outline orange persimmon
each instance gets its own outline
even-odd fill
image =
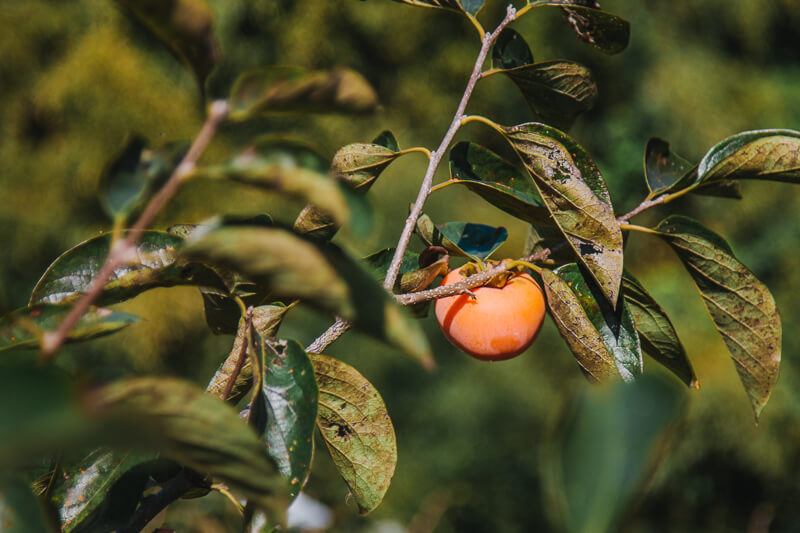
[[[541,327],[545,314],[545,300],[542,290],[533,278],[524,272],[512,276],[502,288],[487,286],[470,289],[474,296],[465,294],[437,299],[435,303],[435,316],[446,338],[459,349],[480,360],[495,361],[513,358],[529,347],[535,339]],[[463,280],[460,268],[450,272],[443,280],[442,285],[448,285]]]

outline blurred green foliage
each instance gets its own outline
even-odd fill
[[[40,274],[60,252],[110,226],[95,193],[102,169],[132,131],[156,145],[191,137],[201,124],[203,106],[193,75],[138,23],[124,16],[110,0],[49,1],[5,2],[0,11],[0,80],[0,185],[4,193],[0,217],[0,315],[24,305]],[[702,390],[689,392],[689,413],[649,491],[627,520],[626,531],[765,531],[794,531],[800,521],[800,343],[792,327],[800,321],[800,275],[795,248],[800,238],[800,191],[788,184],[747,182],[742,201],[691,196],[668,208],[697,218],[729,238],[738,256],[774,291],[785,330],[781,378],[756,428],[726,348],[708,319],[690,279],[665,244],[633,234],[626,250],[627,266],[670,313],[695,366]],[[420,532],[548,531],[542,485],[543,445],[561,421],[562,405],[588,386],[550,321],[529,353],[499,365],[476,362],[450,347],[430,319],[426,321],[440,369],[430,376],[384,345],[351,332],[328,350],[357,367],[382,393],[397,428],[400,464],[384,504],[369,518],[358,518],[326,454],[319,454],[307,491],[336,510],[336,531],[373,531],[393,520]],[[634,207],[646,193],[641,158],[648,136],[667,138],[676,152],[695,162],[718,140],[745,129],[800,128],[800,12],[794,0],[706,0],[680,3],[607,1],[602,7],[632,21],[631,46],[621,55],[605,56],[575,39],[556,9],[535,12],[513,25],[530,43],[536,60],[569,58],[591,68],[601,91],[594,109],[581,117],[569,133],[597,159],[619,213]],[[394,131],[401,147],[437,145],[456,106],[479,45],[471,26],[455,15],[382,0],[228,0],[210,0],[223,60],[207,84],[210,97],[225,95],[237,73],[251,67],[284,64],[309,68],[350,67],[362,73],[377,89],[383,108],[373,116],[276,117],[224,128],[206,160],[220,160],[260,133],[280,133],[312,142],[328,157],[346,143],[368,141],[385,128]],[[67,350],[59,365],[105,379],[128,373],[175,373],[205,382],[228,349],[231,338],[209,334],[196,289],[158,289],[119,307],[145,319],[119,335]],[[187,186],[154,226],[198,221],[214,213],[269,213],[288,222],[303,207],[251,189],[200,181]],[[394,243],[424,171],[424,160],[411,155],[394,162],[369,193],[380,216],[369,239],[336,238],[362,256]],[[436,221],[461,220],[507,226],[510,236],[499,255],[518,255],[526,233],[523,225],[466,191],[451,186],[432,197],[426,210]],[[531,120],[530,110],[510,81],[493,76],[480,84],[469,109],[509,126]],[[323,317],[299,308],[290,314],[281,334],[308,343],[329,324]],[[182,504],[170,519],[188,528],[198,504],[219,510],[219,517],[203,519],[203,531],[224,531],[231,508],[202,499]],[[511,157],[498,135],[472,124],[456,140],[472,140]],[[503,15],[503,2],[489,2],[480,17],[491,28]],[[666,207],[638,217],[637,224],[656,223]],[[649,359],[644,372],[662,372]]]

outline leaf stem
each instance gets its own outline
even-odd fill
[[[432,155],[429,149],[422,147],[412,147],[407,149],[401,150],[396,154],[403,155],[416,152],[425,154],[430,161]]]
[[[620,223],[620,230],[636,231],[650,234],[661,235],[661,233],[655,230],[641,226],[630,224],[624,223]]]
[[[135,250],[136,243],[144,231],[168,202],[175,196],[185,178],[191,174],[198,160],[214,137],[220,124],[228,117],[229,105],[226,100],[217,100],[211,104],[208,115],[201,129],[190,148],[165,184],[151,200],[124,240],[116,241],[112,247],[102,266],[92,280],[87,290],[77,302],[64,320],[55,331],[46,331],[42,338],[41,362],[48,362],[55,356],[68,335],[91,305],[101,294],[105,285],[117,267],[124,263]]]
[[[450,179],[434,186],[433,186],[430,191],[431,195],[432,193],[447,187],[456,183],[457,183],[457,180],[454,180]]]
[[[694,185],[670,194],[666,194],[652,198],[649,196],[635,208],[629,212],[617,218],[619,223],[625,223],[633,217],[648,209],[657,205],[662,205],[670,202],[692,191],[696,186]]]

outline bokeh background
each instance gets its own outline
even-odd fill
[[[0,5],[0,271],[0,314],[25,305],[37,278],[61,251],[110,227],[94,192],[102,168],[130,132],[142,133],[155,144],[192,137],[202,121],[202,102],[191,73],[141,26],[129,20],[109,0],[10,1]],[[703,389],[687,392],[688,412],[647,492],[631,510],[624,525],[625,531],[800,532],[800,342],[795,335],[800,317],[799,291],[800,191],[789,184],[743,183],[743,201],[694,196],[638,217],[638,224],[654,223],[669,210],[696,217],[729,239],[738,256],[773,290],[784,321],[783,361],[780,379],[757,427],[727,351],[706,315],[689,277],[665,244],[633,234],[626,250],[626,264],[670,313],[693,362]],[[450,347],[429,317],[425,322],[440,368],[428,375],[393,349],[351,332],[328,351],[354,365],[381,390],[398,431],[399,466],[387,498],[375,514],[359,518],[327,455],[320,450],[306,492],[335,511],[334,531],[493,532],[550,531],[541,466],[564,405],[588,386],[549,319],[538,341],[520,358],[497,364],[478,363]],[[513,25],[530,43],[537,60],[562,58],[580,61],[593,70],[601,93],[595,108],[578,119],[570,134],[597,159],[619,212],[630,210],[645,196],[641,156],[648,136],[667,138],[676,152],[695,162],[717,141],[743,130],[800,127],[800,6],[793,0],[702,0],[694,2],[641,2],[606,0],[602,6],[632,22],[630,48],[617,56],[606,56],[577,40],[557,10],[538,10]],[[382,0],[209,0],[224,61],[207,86],[210,96],[224,95],[237,73],[255,65],[290,64],[313,68],[347,66],[362,72],[378,90],[383,108],[373,116],[274,117],[223,129],[206,160],[222,159],[259,133],[280,133],[308,141],[329,157],[343,144],[368,141],[385,128],[393,131],[402,146],[436,147],[455,109],[480,44],[470,25],[458,16]],[[178,374],[204,384],[228,349],[232,339],[208,333],[197,290],[180,288],[155,290],[120,306],[145,320],[115,336],[67,350],[59,365],[103,379],[133,373]],[[367,241],[339,235],[336,240],[361,256],[395,243],[426,166],[421,156],[409,155],[393,163],[369,194],[377,213],[375,230]],[[188,184],[154,226],[199,221],[215,213],[268,213],[288,221],[303,207],[251,189],[198,182]],[[500,255],[519,256],[526,227],[465,190],[451,186],[432,196],[426,210],[436,221],[463,220],[506,226],[511,234]],[[510,81],[495,76],[480,83],[469,109],[507,125],[530,121],[531,113]],[[168,519],[181,531],[228,531],[235,522],[223,499],[211,498],[181,503]],[[329,319],[302,308],[292,311],[280,334],[308,343],[327,327]],[[470,124],[458,135],[512,156],[499,137],[485,128]],[[502,18],[505,3],[489,0],[480,17],[489,29]],[[645,360],[646,373],[662,373],[651,359]]]

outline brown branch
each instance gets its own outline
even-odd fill
[[[318,354],[322,353],[326,348],[352,327],[352,322],[341,318],[338,318],[334,324],[332,325],[311,344],[306,349],[306,353]]]
[[[215,135],[220,124],[226,119],[229,109],[228,103],[222,99],[211,104],[206,120],[190,148],[165,184],[151,200],[137,221],[128,233],[125,239],[116,241],[113,245],[104,263],[92,280],[88,288],[56,330],[45,332],[42,338],[41,361],[46,362],[52,359],[58,351],[68,335],[91,305],[101,294],[105,285],[117,268],[124,263],[135,248],[137,242],[143,232],[152,222],[160,211],[175,195],[181,186],[183,179],[193,171],[199,158]]]

